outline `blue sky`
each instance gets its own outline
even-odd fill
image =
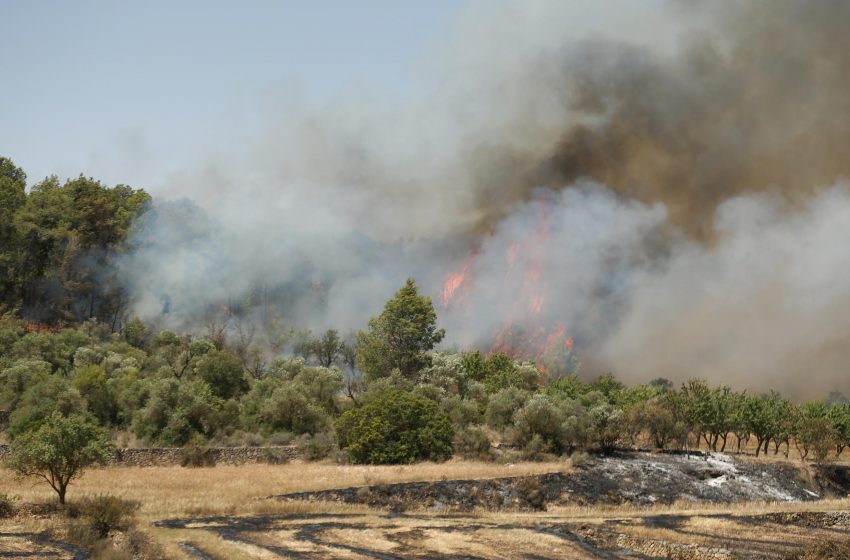
[[[83,173],[114,182],[157,184],[165,173],[204,151],[207,145],[249,127],[263,114],[256,106],[276,90],[295,85],[309,102],[317,104],[353,89],[365,89],[389,96],[403,95],[414,86],[421,51],[447,33],[465,0],[330,2],[252,1],[248,2],[162,1],[132,3],[104,1],[5,1],[1,3],[4,23],[0,41],[0,71],[4,77],[0,107],[0,151],[26,170],[32,183],[54,172],[63,177]]]

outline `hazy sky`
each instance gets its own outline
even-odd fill
[[[157,192],[166,178],[209,152],[212,146],[225,150],[262,124],[280,90],[295,91],[318,110],[328,100],[360,91],[388,100],[408,95],[421,85],[425,55],[445,44],[462,19],[475,18],[475,10],[511,6],[510,2],[472,2],[468,0],[430,0],[423,2],[385,0],[347,1],[282,1],[214,2],[201,0],[128,2],[85,0],[71,2],[0,0],[4,25],[0,40],[0,74],[3,78],[0,108],[0,151],[28,171],[30,185],[53,172],[63,178],[83,172],[112,184],[122,182]],[[646,1],[616,0],[596,7],[576,0],[562,24],[575,27],[577,35],[619,26],[630,34],[658,35],[657,26],[641,25],[640,16],[649,12]],[[534,12],[535,1],[519,3],[524,11]]]
[[[459,0],[338,2],[285,2],[281,1],[219,2],[197,1],[131,3],[104,1],[58,2],[2,1],[3,32],[0,36],[0,65],[4,77],[0,121],[0,150],[28,171],[31,183],[48,174],[73,175],[82,172],[111,181],[158,182],[164,170],[203,150],[205,143],[262,114],[255,106],[274,90],[296,82],[308,99],[317,103],[353,88],[369,88],[395,95],[411,86],[411,70],[424,43],[443,32],[465,2]]]

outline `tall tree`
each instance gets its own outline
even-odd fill
[[[11,306],[17,306],[15,294],[19,293],[21,276],[19,268],[20,242],[14,226],[14,214],[26,203],[26,175],[22,169],[15,166],[11,160],[0,156],[0,304],[4,303]]]
[[[421,369],[429,364],[428,352],[444,338],[445,330],[436,328],[436,313],[430,297],[419,295],[416,284],[412,279],[408,279],[405,285],[387,302],[383,311],[380,315],[369,320],[369,330],[358,332],[357,341],[358,356],[357,361],[358,367],[372,379],[388,376],[393,369],[398,369],[405,376],[412,377]]]

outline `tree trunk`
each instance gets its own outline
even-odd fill
[[[728,434],[729,433],[722,435],[722,443],[721,447],[720,452],[723,453],[727,444]]]

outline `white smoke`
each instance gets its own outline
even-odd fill
[[[636,382],[662,376],[679,381],[695,376],[760,389],[774,387],[816,397],[833,388],[850,389],[843,367],[850,357],[850,320],[843,312],[850,298],[850,252],[843,246],[850,230],[850,191],[837,178],[850,172],[844,153],[850,134],[839,118],[849,89],[840,71],[849,50],[833,51],[824,37],[840,37],[850,11],[831,1],[812,9],[804,2],[761,3],[722,14],[723,30],[706,31],[679,49],[672,38],[686,26],[672,24],[672,12],[624,1],[609,39],[578,37],[570,19],[582,16],[576,5],[559,2],[485,3],[470,11],[446,45],[436,50],[430,73],[437,85],[400,104],[367,97],[339,99],[317,109],[288,91],[268,118],[268,128],[239,151],[221,154],[169,181],[168,190],[196,202],[160,202],[133,234],[133,249],[122,264],[136,314],[165,326],[192,329],[215,306],[243,307],[248,316],[270,306],[291,325],[308,328],[359,329],[410,276],[437,302],[449,345],[486,347],[504,321],[565,324],[588,375],[607,371]],[[445,276],[461,268],[472,250],[476,255],[455,303],[443,309],[438,299]],[[529,310],[527,271],[539,271],[540,310]],[[629,35],[628,29],[650,29],[653,23],[669,32]],[[776,37],[792,38],[796,49],[776,50]]]

